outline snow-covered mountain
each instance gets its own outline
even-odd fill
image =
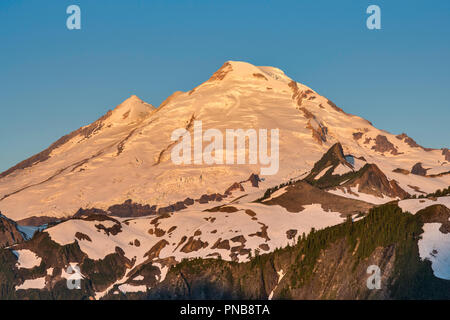
[[[205,131],[212,128],[224,131],[228,129],[280,129],[279,174],[266,177],[260,185],[261,193],[267,188],[300,177],[309,172],[314,164],[334,143],[341,142],[345,155],[351,155],[357,168],[366,162],[376,164],[390,180],[396,180],[400,187],[410,194],[428,193],[450,185],[450,175],[438,175],[450,171],[450,162],[444,150],[423,149],[405,135],[396,136],[373,127],[369,121],[346,113],[331,102],[308,87],[294,81],[277,68],[254,66],[248,63],[231,61],[226,63],[206,82],[188,92],[176,92],[155,109],[135,96],[131,97],[97,121],[62,138],[44,151],[1,174],[0,183],[0,210],[13,219],[20,220],[35,216],[66,217],[73,215],[79,208],[96,208],[107,210],[110,206],[123,203],[130,198],[135,203],[161,207],[172,205],[189,197],[194,199],[206,194],[222,193],[233,184],[260,172],[260,164],[228,165],[174,165],[169,156],[174,144],[170,136],[176,128],[187,128],[192,131],[192,120],[201,120]],[[419,161],[426,170],[426,175],[408,174]],[[344,166],[336,170],[352,170]]]
[[[188,92],[176,92],[156,108],[133,95],[96,121],[61,138],[45,150],[0,174],[0,212],[18,222],[16,229],[50,223],[31,239],[0,251],[0,260],[13,269],[7,288],[14,287],[16,292],[29,289],[59,291],[62,281],[70,277],[66,271],[69,265],[78,264],[84,277],[91,280],[84,294],[95,299],[121,293],[144,292],[163,283],[170,269],[188,258],[217,259],[231,263],[245,263],[262,254],[276,254],[276,249],[285,248],[281,256],[291,255],[290,246],[297,246],[313,230],[320,230],[352,221],[364,225],[366,217],[376,206],[389,202],[387,209],[400,216],[409,212],[416,214],[414,223],[406,223],[407,235],[411,224],[424,225],[424,238],[419,242],[420,258],[430,260],[436,277],[450,279],[448,223],[449,196],[440,194],[423,199],[413,199],[448,187],[450,183],[450,155],[447,149],[430,149],[422,147],[405,134],[395,135],[376,128],[367,120],[347,113],[313,90],[291,79],[277,68],[254,66],[248,63],[231,61],[225,63],[209,80]],[[172,133],[180,127],[191,133],[199,120],[204,132],[212,128],[224,133],[228,129],[279,129],[279,171],[273,175],[261,175],[262,164],[175,164],[170,156],[178,141],[172,140]],[[291,274],[289,258],[278,266],[269,266],[276,280],[257,297],[266,297],[277,288],[280,274]],[[377,252],[368,258],[388,264],[393,262]],[[250,157],[248,148],[242,146],[236,152]],[[388,244],[381,243],[387,254],[392,255]],[[404,236],[389,241],[406,241]],[[416,229],[411,235],[417,243]],[[358,246],[352,248],[354,256]]]

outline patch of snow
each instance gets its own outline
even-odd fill
[[[278,273],[278,280],[277,284],[271,292],[268,298],[268,300],[272,300],[274,292],[276,289],[278,285],[284,276],[285,274],[281,268],[277,273]]]
[[[41,289],[45,288],[45,277],[40,277],[42,278],[33,279],[29,279],[25,280],[23,284],[17,286],[16,285],[15,290],[25,289],[23,290],[30,289]]]
[[[128,284],[123,284],[117,287],[123,293],[127,293],[131,292],[132,293],[141,292],[145,292],[147,291],[147,287],[146,285],[142,285],[136,286]]]
[[[350,187],[351,192],[347,192],[345,188],[343,190],[339,188],[335,190],[328,190],[328,192],[336,195],[345,197],[347,198],[359,200],[374,204],[382,204],[395,200],[394,198],[391,198],[383,195],[383,198],[377,197],[376,196],[364,193],[358,191],[359,185],[358,185],[354,187]]]
[[[14,254],[18,257],[18,261],[16,265],[19,269],[23,268],[28,269],[30,269],[40,265],[42,260],[40,257],[39,257],[33,252],[27,249],[24,249],[20,250],[14,251]]]
[[[445,234],[440,231],[441,223],[425,223],[423,227],[424,232],[421,239],[418,242],[419,252],[421,259],[427,259],[431,261],[432,265],[432,269],[435,276],[442,279],[450,280],[450,234]]]
[[[338,175],[342,175],[346,173],[354,171],[352,169],[340,163],[335,169],[334,168],[333,174]]]
[[[266,199],[262,202],[265,202],[278,197],[287,192],[287,187],[289,186],[284,186],[286,187],[283,187],[277,190],[271,194],[269,198]]]

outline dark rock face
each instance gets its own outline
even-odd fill
[[[224,198],[231,195],[233,191],[238,190],[243,192],[245,190],[242,184],[248,182],[250,182],[253,188],[254,187],[259,187],[259,183],[261,180],[257,174],[253,174],[253,172],[248,179],[238,182],[233,183],[225,192],[225,193],[223,196]]]
[[[388,140],[386,136],[380,135],[378,135],[375,140],[375,145],[371,148],[374,150],[381,153],[389,152],[394,155],[398,155],[399,154],[395,146]]]
[[[311,129],[312,133],[312,137],[320,144],[327,141],[327,138],[328,128],[320,123],[316,124],[318,125],[316,129],[311,123],[311,119],[308,123],[307,128]]]
[[[411,170],[411,173],[416,175],[425,176],[427,175],[427,169],[425,169],[422,167],[422,163],[419,162],[414,165]]]
[[[443,233],[446,234],[450,232],[450,209],[443,205],[437,204],[438,205],[433,205],[417,212],[416,215],[421,218],[423,223],[440,223],[442,224],[439,230]]]
[[[144,205],[133,203],[131,199],[128,199],[122,204],[110,206],[108,210],[112,215],[120,217],[135,217],[142,216],[151,215],[156,213],[156,206]]]
[[[169,244],[169,242],[164,239],[156,243],[144,256],[151,260],[158,257],[161,251],[165,246]]]
[[[291,230],[286,231],[286,235],[287,239],[291,240],[292,239],[297,235],[298,230],[294,229],[289,229]]]
[[[450,150],[446,148],[443,148],[442,150],[442,154],[445,158],[445,160],[450,162]]]
[[[37,227],[46,224],[51,224],[56,223],[63,219],[55,217],[40,216],[38,217],[34,216],[33,216],[28,218],[22,219],[17,221],[18,224],[25,226],[32,226]]]
[[[407,133],[403,133],[401,134],[396,136],[396,138],[403,141],[409,145],[411,147],[416,148],[420,148],[424,150],[425,151],[430,151],[434,150],[430,148],[425,148],[418,144],[417,143],[417,142],[406,134]]]
[[[94,208],[84,209],[80,208],[73,216],[73,218],[80,218],[94,216],[98,218],[99,220],[104,219],[106,219],[107,212],[104,211],[100,209]],[[102,216],[105,216],[105,218],[100,217]]]
[[[251,174],[248,180],[249,181],[250,181],[253,187],[259,187],[259,182],[261,181],[258,175],[256,174]]]
[[[11,220],[4,216],[0,212],[0,248],[6,247],[15,244],[23,242],[25,240],[25,236],[19,231],[17,223]]]
[[[411,172],[405,169],[399,168],[397,168],[393,170],[393,172],[398,173],[405,174],[403,175],[407,175]]]
[[[205,194],[200,197],[200,198],[196,200],[197,202],[202,204],[207,203],[211,201],[221,201],[223,198],[223,196],[219,194],[213,194],[207,195],[209,194]]]
[[[77,232],[76,231],[75,236],[78,240],[85,240],[91,242],[92,242],[91,238],[87,235],[83,233],[79,232]]]
[[[107,255],[103,260],[92,260],[82,252],[77,241],[67,245],[61,245],[53,241],[47,232],[38,232],[31,240],[15,245],[14,250],[28,249],[42,258],[40,265],[30,269],[16,269],[17,257],[9,250],[0,248],[0,298],[27,299],[88,299],[93,296],[95,291],[103,291],[116,281],[125,275],[125,271],[133,266],[135,262],[125,257],[122,249],[117,247],[114,253]],[[82,273],[89,281],[81,281],[82,290],[68,290],[66,283],[66,279],[61,277],[62,273],[70,263],[78,263]],[[46,277],[46,288],[42,290],[17,290],[13,289],[27,279],[35,279],[40,277]],[[52,276],[47,275],[48,268],[53,268]]]
[[[292,98],[297,104],[300,108],[301,107],[303,99],[307,97],[306,93],[302,92],[299,88],[296,81],[292,81],[288,84],[291,89],[293,93]]]
[[[304,116],[308,119],[313,119],[315,118],[314,114],[309,111],[309,110],[304,107],[300,107],[300,109],[304,114]]]
[[[217,70],[211,77],[208,81],[220,81],[224,79],[227,74],[233,70],[232,65],[228,62],[227,62],[223,64],[222,67]]]
[[[266,81],[268,81],[268,80],[263,74],[259,73],[253,73],[253,76],[256,78],[262,79]]]
[[[84,209],[80,208],[74,216],[75,218],[80,216],[94,214],[98,214],[109,215],[119,217],[138,217],[154,215],[162,215],[178,211],[186,208],[190,205],[193,205],[195,201],[202,203],[207,203],[210,201],[220,201],[223,197],[218,194],[211,195],[203,195],[200,199],[194,200],[190,198],[186,198],[184,201],[180,201],[174,204],[164,207],[158,207],[154,205],[134,203],[130,198],[123,203],[110,206],[106,211],[95,208]]]
[[[363,134],[362,132],[355,132],[354,134],[353,132],[353,136],[354,140],[358,141],[359,140],[362,138]]]
[[[374,164],[366,164],[359,172],[357,177],[354,178],[343,184],[342,187],[353,187],[359,185],[358,191],[361,192],[379,197],[383,197],[385,195],[394,198],[398,197],[402,199],[406,198],[409,194],[401,188],[395,180],[389,181],[385,174]]]
[[[243,187],[240,183],[235,182],[235,183],[230,186],[225,192],[226,195],[230,195],[232,192],[237,190],[241,191],[245,191]]]
[[[327,103],[335,110],[344,114],[348,114],[342,110],[344,109],[339,108],[335,103],[334,103],[330,100],[328,100]]]
[[[214,249],[223,249],[230,250],[230,247],[229,240],[222,240],[220,237],[214,244],[211,248]]]
[[[340,164],[348,167],[353,168],[344,155],[342,146],[338,142],[328,150],[320,160],[316,163],[308,176],[303,180],[321,189],[329,190],[342,189],[351,194],[351,188],[358,186],[358,191],[364,193],[380,197],[384,195],[395,198],[398,197],[402,199],[410,195],[401,188],[395,180],[390,181],[382,171],[374,164],[367,164],[358,171],[351,171],[342,175],[334,175],[333,170]],[[314,178],[327,168],[331,168],[317,180]],[[317,203],[321,203],[321,199],[316,199]],[[328,196],[323,195],[323,199],[328,199]],[[341,202],[340,199],[335,201]]]
[[[373,205],[362,201],[341,197],[312,186],[306,182],[300,181],[288,186],[285,193],[273,199],[263,202],[268,205],[280,205],[290,212],[300,212],[304,210],[304,206],[319,203],[325,211],[329,211],[340,212],[345,215],[356,214],[363,212],[367,212]]]
[[[319,161],[315,163],[313,168],[310,173],[305,179],[305,181],[315,184],[315,177],[321,173],[325,168],[331,167],[328,172],[332,172],[340,163],[347,167],[352,168],[353,166],[347,161],[343,152],[342,144],[336,143],[325,153]],[[329,176],[332,174],[327,172],[322,178],[318,180],[321,187],[320,181],[326,180],[327,176]]]
[[[194,237],[190,237],[187,242],[181,249],[180,251],[186,253],[188,253],[199,250],[208,246],[208,242],[204,242],[199,239],[194,239]]]
[[[342,189],[348,193],[352,193],[351,188],[358,186],[358,191],[364,193],[374,195],[381,198],[384,195],[395,198],[398,197],[402,199],[408,196],[408,193],[401,188],[395,180],[390,181],[382,171],[374,164],[367,164],[358,171],[350,171],[342,175],[334,175],[332,171],[340,164],[352,168],[354,167],[347,160],[350,156],[344,156],[343,149],[341,145],[337,143],[328,150],[320,160],[316,163],[308,176],[303,180],[321,189],[329,190]],[[328,167],[328,171],[316,180],[316,177]],[[399,169],[393,171],[403,173],[410,173],[405,171],[400,172]],[[323,195],[324,200],[328,197]],[[320,203],[320,199],[317,199],[318,203]]]
[[[321,123],[311,111],[302,106],[304,99],[312,100],[316,97],[311,95],[308,99],[308,95],[314,93],[310,90],[301,91],[300,89],[295,81],[292,81],[288,84],[292,91],[292,98],[296,103],[298,107],[297,108],[302,112],[306,119],[309,119],[307,127],[309,129],[311,129],[312,137],[320,144],[327,141],[327,137],[328,129],[323,123]],[[344,112],[343,111],[328,100],[328,104],[334,109],[340,112]],[[315,122],[315,125],[311,124],[311,121]]]

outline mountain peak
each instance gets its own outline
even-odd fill
[[[136,95],[132,95],[125,100],[114,109],[109,119],[111,122],[118,123],[128,123],[137,121],[141,120],[145,118],[149,115],[155,110],[154,106],[145,102]]]
[[[284,74],[285,73],[280,69],[274,67],[266,66],[256,66],[250,63],[242,61],[230,61],[225,62],[212,76],[208,81],[213,81],[230,80],[228,79],[237,80],[241,80],[246,81],[250,80],[261,81],[274,81],[272,80],[288,82],[292,80]]]

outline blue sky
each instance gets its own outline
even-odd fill
[[[405,132],[425,146],[438,148],[450,146],[450,0],[423,1],[351,1],[297,0],[293,1],[201,0],[182,1],[170,0],[127,1],[85,0],[78,1],[52,0],[0,0],[0,172],[40,151],[63,135],[93,121],[134,93],[155,107],[176,90],[187,91],[204,81],[227,60],[242,60],[258,65],[269,65],[281,68],[292,78],[311,87],[334,102],[346,111],[366,118],[379,128],[395,133]],[[371,31],[366,28],[366,8],[371,4],[380,5],[382,14],[382,30]],[[82,30],[70,31],[66,28],[66,8],[72,4],[81,6]]]

